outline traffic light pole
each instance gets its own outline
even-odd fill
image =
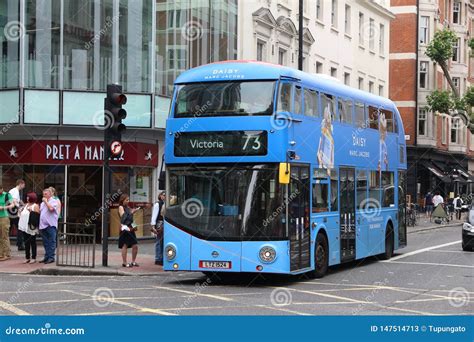
[[[110,138],[106,128],[104,131],[104,149],[103,172],[104,197],[103,210],[103,216],[102,239],[102,266],[107,267],[108,265],[108,256],[109,224],[110,226],[109,214],[110,210],[109,209],[110,204],[111,180],[110,160]],[[104,101],[104,108],[107,108],[107,98]],[[104,116],[107,115],[105,111],[104,112]]]

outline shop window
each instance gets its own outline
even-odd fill
[[[171,99],[166,97],[159,96],[155,96],[155,128],[160,128],[164,129],[166,125],[166,121],[169,115],[170,108],[171,104]]]
[[[67,125],[79,125],[104,126],[104,99],[106,95],[105,93],[75,92],[63,92],[63,123]]]
[[[131,127],[144,127],[148,128],[151,127],[151,97],[148,95],[127,95],[127,103],[123,106],[127,113],[127,117],[123,122],[126,126]]]
[[[8,124],[9,123],[13,124],[19,122],[19,91],[15,90],[10,91],[0,91],[0,123]]]
[[[25,90],[24,95],[24,122],[30,124],[59,124],[59,116],[60,96],[59,91],[47,91]]]

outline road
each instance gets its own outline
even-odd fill
[[[0,315],[141,315],[145,314],[168,315],[442,315],[450,314],[465,315],[474,313],[474,253],[461,251],[461,226],[454,226],[409,234],[409,246],[397,252],[394,258],[386,262],[371,259],[347,265],[332,268],[326,277],[317,280],[286,278],[263,280],[252,277],[227,283],[209,279],[200,273],[166,273],[153,276],[43,276],[3,274],[0,284]]]

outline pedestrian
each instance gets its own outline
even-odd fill
[[[25,244],[25,259],[24,263],[28,263],[32,264],[36,263],[37,250],[36,237],[39,233],[38,228],[39,227],[40,211],[39,205],[37,203],[37,195],[33,192],[28,193],[26,198],[27,204],[22,208],[20,212],[19,223],[19,231],[23,236],[23,240]]]
[[[456,218],[457,220],[461,220],[461,216],[463,201],[459,195],[456,195],[453,201],[454,209],[456,214]]]
[[[57,192],[55,188],[51,186],[48,188],[51,190],[52,196],[54,199],[58,201],[58,213],[60,219],[61,217],[62,204],[61,202],[58,196],[57,197]]]
[[[10,193],[4,192],[3,185],[0,184],[0,261],[4,261],[11,258],[11,252],[9,234],[9,229],[10,225],[9,218],[9,210],[13,207],[13,203]]]
[[[118,246],[121,250],[122,260],[123,261],[122,266],[125,267],[138,267],[139,265],[136,261],[138,250],[138,243],[135,232],[136,230],[136,225],[133,221],[133,214],[142,208],[141,207],[132,209],[129,206],[129,196],[125,194],[121,194],[119,201],[119,206],[118,210],[120,219],[121,229],[120,233]],[[127,264],[127,254],[128,248],[132,248],[132,262]]]
[[[431,218],[431,216],[433,209],[433,197],[431,193],[432,192],[428,192],[425,197],[425,204],[424,202],[425,212],[426,218]]]
[[[154,203],[152,214],[151,222],[152,228],[152,232],[155,236],[156,240],[155,247],[155,265],[163,265],[163,240],[164,224],[165,202],[165,193],[163,190],[158,197],[158,201]]]
[[[439,204],[444,204],[444,200],[442,196],[441,196],[439,191],[436,191],[435,196],[433,198],[433,205],[435,209]]]
[[[56,240],[58,223],[58,210],[59,204],[57,200],[53,198],[52,192],[50,188],[43,189],[43,197],[42,202],[40,208],[40,222],[39,227],[40,233],[42,237],[45,253],[44,259],[40,261],[46,264],[53,263],[55,259]]]
[[[11,195],[14,206],[10,210],[10,230],[12,233],[12,235],[16,235],[17,239],[16,244],[19,252],[25,250],[25,247],[23,239],[23,235],[18,231],[19,215],[19,210],[25,205],[21,199],[20,193],[25,187],[25,181],[22,179],[18,179],[14,188],[10,189],[9,194]]]

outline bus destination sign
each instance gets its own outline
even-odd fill
[[[217,132],[181,132],[175,135],[174,153],[176,157],[195,156],[261,156],[267,154],[268,138],[266,131],[221,131]]]

